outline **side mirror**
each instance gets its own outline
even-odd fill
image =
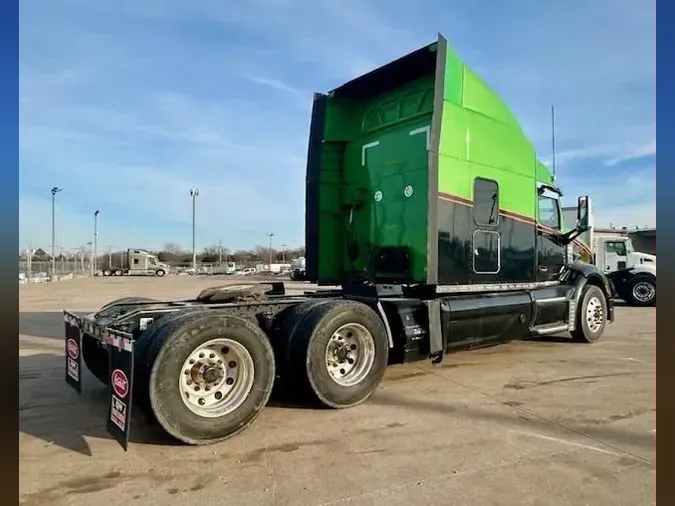
[[[588,230],[589,226],[589,196],[582,196],[578,198],[577,215],[577,223],[576,228],[580,231],[584,231]]]

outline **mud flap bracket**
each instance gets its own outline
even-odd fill
[[[446,348],[441,323],[441,302],[438,300],[429,300],[424,302],[427,306],[429,325],[429,354],[433,364],[437,364],[442,361]]]

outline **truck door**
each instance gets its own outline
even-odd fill
[[[556,280],[565,263],[565,247],[559,244],[556,239],[561,235],[561,215],[558,195],[550,190],[539,191],[538,198],[537,221],[537,229],[536,280],[542,282]]]
[[[157,269],[158,265],[157,261],[154,256],[150,256],[146,257],[146,268],[147,274],[149,274],[154,273]]]
[[[604,272],[607,273],[613,272],[624,269],[626,268],[627,260],[627,252],[626,245],[624,240],[612,240],[604,242]]]

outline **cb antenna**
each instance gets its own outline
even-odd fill
[[[552,135],[551,139],[552,157],[552,170],[553,180],[555,181],[556,176],[556,172],[555,139],[555,109],[554,105],[551,105],[551,131]]]

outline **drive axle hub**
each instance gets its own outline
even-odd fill
[[[372,335],[363,325],[353,323],[344,325],[334,332],[327,344],[325,358],[325,364],[333,380],[341,386],[351,386],[360,382],[367,376],[373,366],[375,355],[375,345]]]
[[[254,375],[254,364],[251,356],[244,346],[236,341],[224,338],[209,341],[201,345],[191,353],[183,365],[179,385],[183,402],[191,411],[200,416],[209,418],[222,416],[232,411],[241,405],[248,396],[253,385]]]

